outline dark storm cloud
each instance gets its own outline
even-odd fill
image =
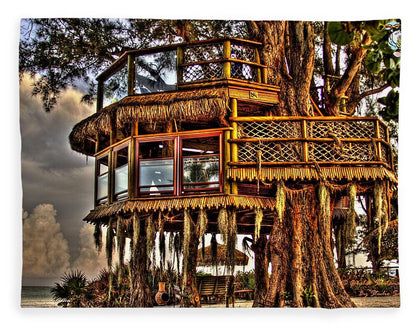
[[[70,149],[68,137],[73,126],[78,122],[89,115],[94,111],[93,107],[80,103],[82,94],[76,90],[70,89],[62,93],[57,105],[50,113],[46,113],[42,108],[41,102],[37,97],[33,97],[31,93],[31,80],[25,76],[20,85],[20,125],[22,145],[21,159],[23,196],[23,209],[30,212],[39,204],[52,204],[57,212],[56,219],[61,226],[62,232],[68,243],[72,258],[76,258],[79,247],[78,243],[80,230],[83,224],[82,219],[93,206],[93,160],[75,152]]]

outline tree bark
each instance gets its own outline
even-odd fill
[[[295,307],[312,306],[329,308],[342,307],[354,307],[353,303],[343,287],[334,262],[331,219],[330,215],[333,204],[328,195],[323,202],[318,198],[320,192],[324,191],[322,185],[318,188],[315,182],[303,182],[301,186],[295,185],[290,189],[286,189],[286,210],[282,219],[275,219],[268,242],[272,271],[264,306],[281,307],[289,303]],[[280,115],[311,115],[309,95],[313,73],[315,56],[314,43],[314,32],[311,24],[307,22],[256,22],[251,25],[252,35],[265,45],[265,49],[260,54],[264,63],[269,66],[269,81],[280,86]],[[347,69],[343,83],[338,87],[337,91],[340,95],[349,83],[349,78],[354,76],[357,63]],[[357,50],[357,62],[362,59],[363,53]],[[325,211],[319,209],[325,204]]]
[[[268,268],[269,262],[267,252],[267,235],[262,234],[255,243],[251,247],[255,255],[255,285],[254,296],[253,307],[263,306],[266,296],[269,285]]]
[[[133,307],[152,307],[153,305],[151,290],[149,284],[148,280],[147,263],[146,240],[146,232],[145,228],[144,221],[142,221],[140,231],[138,235],[138,240],[133,252],[134,257],[131,258],[131,274],[132,278],[131,283],[132,283],[131,287],[130,306]]]
[[[181,302],[181,307],[201,307],[200,297],[198,292],[196,275],[197,257],[199,241],[199,228],[197,225],[196,226],[191,216],[190,221],[190,233],[189,240],[187,256],[184,252],[184,256],[183,265],[183,271],[182,284],[183,290],[182,292],[183,296]],[[184,245],[184,250],[186,247]],[[186,235],[186,232],[183,233]]]

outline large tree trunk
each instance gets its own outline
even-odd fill
[[[267,248],[267,236],[262,234],[255,243],[254,242],[251,248],[255,254],[255,286],[253,307],[263,306],[264,302],[268,289],[269,285],[268,268],[269,264]]]
[[[339,307],[354,307],[353,303],[343,287],[334,262],[331,220],[330,194],[322,181],[319,186],[314,182],[303,182],[301,187],[295,186],[291,189],[286,189],[286,211],[282,219],[275,219],[269,239],[270,260],[272,265],[272,270],[265,305],[283,307],[288,300],[295,307],[311,306],[332,308]],[[269,66],[269,82],[278,84],[281,89],[280,96],[280,115],[310,115],[309,93],[314,67],[314,35],[312,25],[307,22],[256,22],[251,25],[252,35],[259,41],[266,45],[260,55],[264,63]],[[349,75],[354,72],[350,70]]]
[[[194,222],[189,211],[185,209],[184,214],[184,246],[182,288],[182,292],[183,296],[181,302],[181,307],[201,307],[200,297],[198,292],[196,275],[197,259],[199,240],[199,227]]]
[[[146,241],[146,233],[144,220],[141,224],[138,217],[136,220],[139,221],[135,226],[133,223],[133,231],[136,230],[136,233],[133,232],[132,255],[130,264],[131,268],[131,286],[130,307],[153,307],[152,295],[148,280],[147,262]],[[137,214],[132,215],[137,216]]]

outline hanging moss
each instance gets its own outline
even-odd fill
[[[189,247],[191,231],[191,217],[190,213],[188,209],[184,209],[184,225],[183,252],[183,278],[182,287],[184,288],[187,281],[188,260],[189,252]]]
[[[211,256],[212,266],[215,266],[216,270],[216,274],[218,271],[218,267],[217,269],[218,263],[217,259],[218,251],[218,244],[216,238],[216,234],[214,233],[212,233],[210,244],[211,246]]]
[[[112,258],[113,252],[114,234],[113,230],[112,225],[113,218],[111,217],[109,220],[106,237],[106,251],[107,263],[109,272],[108,293],[108,300],[109,302],[111,298],[112,286],[113,277],[112,268]]]
[[[93,234],[94,238],[95,245],[98,251],[101,252],[102,248],[102,232],[101,225],[100,223],[96,223],[95,225],[94,236]]]
[[[207,229],[208,223],[208,218],[205,209],[200,209],[198,213],[198,219],[199,233],[199,237],[202,238],[205,234]]]
[[[282,180],[279,180],[277,183],[276,200],[276,206],[278,218],[280,222],[282,221],[285,209],[286,201],[286,193],[284,184]]]
[[[263,212],[261,208],[256,208],[255,211],[255,227],[254,238],[254,242],[256,242],[260,235],[261,225],[261,224],[263,217]]]
[[[177,265],[177,269],[179,275],[180,273],[180,259],[179,255],[181,254],[182,250],[181,240],[180,233],[176,233],[174,236],[174,255],[176,259]]]
[[[319,186],[318,191],[318,195],[320,214],[323,221],[328,222],[330,219],[330,195],[329,190],[326,184],[324,183],[320,183]]]
[[[113,248],[114,238],[113,240],[114,234],[112,226],[112,216],[109,220],[106,236],[106,251],[107,263],[109,271],[111,271],[112,263]]]
[[[123,228],[123,220],[122,216],[118,216],[117,218],[116,235],[118,250],[119,259],[118,274],[118,284],[120,284],[122,280],[122,273],[124,266],[124,261],[125,241],[125,236]]]
[[[159,234],[159,246],[160,264],[161,270],[164,270],[165,261],[166,257],[165,236],[165,233],[162,231],[160,231]]]
[[[228,214],[226,209],[225,208],[221,208],[218,215],[218,230],[220,234],[224,244],[227,245],[228,241],[229,226],[228,219]]]
[[[132,246],[131,250],[132,254],[132,259],[135,259],[136,257],[136,247],[137,249],[140,233],[140,219],[137,211],[134,211],[133,216],[132,222],[133,230],[132,240],[131,242]]]
[[[383,235],[386,231],[388,227],[389,222],[388,209],[388,200],[387,185],[384,181],[376,180],[374,188],[374,195],[375,221],[378,225],[378,253],[381,254],[381,242]]]
[[[199,210],[198,217],[198,221],[197,219],[199,230],[199,237],[200,241],[202,244],[202,259],[206,258],[205,257],[205,240],[204,236],[206,232],[208,224],[208,219],[206,211],[203,208]]]
[[[149,268],[149,262],[155,249],[155,243],[156,231],[155,226],[153,221],[153,217],[154,216],[150,215],[146,217],[146,252],[148,264],[147,263],[147,268]]]
[[[357,188],[355,183],[354,183],[349,186],[348,192],[349,196],[349,202],[346,220],[345,225],[345,230],[346,246],[349,247],[353,245],[355,241],[356,225],[356,223],[355,218],[356,220],[355,204],[357,192]]]
[[[235,251],[237,240],[237,214],[235,209],[232,209],[228,215],[229,221],[228,237],[226,247],[227,245],[227,254],[226,261],[227,259],[226,265],[231,274],[233,273],[235,264]]]

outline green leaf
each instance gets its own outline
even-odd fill
[[[343,22],[329,22],[327,28],[328,33],[330,38],[332,42],[338,45],[345,45],[351,42],[354,38],[354,32],[347,31],[342,23]]]
[[[383,58],[381,52],[377,51],[373,51],[369,52],[365,60],[365,64],[370,73],[376,73],[380,71],[381,66],[381,62]]]

